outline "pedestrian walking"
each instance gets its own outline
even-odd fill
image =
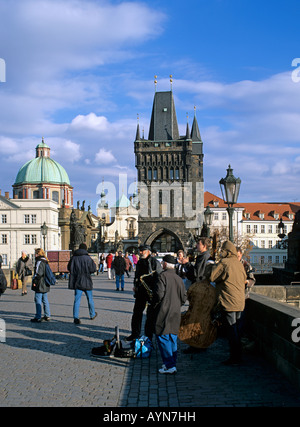
[[[127,277],[130,277],[130,274],[129,273],[132,267],[132,260],[131,262],[130,257],[127,251],[125,254],[125,255],[124,259],[126,263],[126,268],[125,270]]]
[[[113,268],[115,272],[116,284],[116,291],[119,291],[120,285],[120,280],[121,282],[121,291],[124,291],[124,275],[126,268],[126,264],[125,260],[122,255],[122,251],[119,251],[115,257],[112,263],[112,268]]]
[[[109,279],[110,281],[112,277],[111,274],[111,270],[113,258],[113,256],[111,252],[110,251],[105,260],[107,265],[108,280]]]
[[[104,273],[104,264],[105,258],[103,254],[104,253],[100,254],[99,255],[98,259],[99,263],[99,267],[98,274],[101,272],[102,273]]]
[[[45,280],[46,264],[48,264],[48,259],[43,249],[38,247],[35,251],[35,262],[34,273],[32,281],[32,289],[35,293],[35,297],[34,299],[36,307],[36,312],[35,317],[30,321],[32,322],[39,323],[43,320],[48,321],[50,320],[50,307],[48,299],[48,292],[50,291],[50,287]],[[42,307],[44,312],[44,316],[42,319]]]
[[[73,289],[75,291],[75,295],[73,309],[73,316],[75,324],[80,324],[81,322],[79,318],[80,303],[83,292],[87,299],[89,311],[90,319],[93,320],[98,315],[95,311],[92,291],[93,285],[91,274],[97,271],[96,265],[88,253],[86,243],[81,243],[78,250],[75,251],[73,255],[68,264],[68,271],[70,272],[69,279],[69,289]]]
[[[244,267],[237,257],[237,250],[233,243],[229,241],[225,241],[222,246],[221,253],[221,260],[212,267],[212,271],[210,276],[210,280],[216,283],[217,299],[225,326],[230,350],[230,358],[223,363],[227,365],[238,365],[241,361],[241,335],[240,326],[241,314],[245,306],[245,291],[246,275]]]
[[[167,255],[163,257],[162,265],[164,270],[159,276],[155,293],[153,299],[153,304],[157,306],[157,311],[155,325],[155,332],[158,345],[161,354],[163,365],[161,369],[159,369],[159,373],[164,374],[173,374],[177,372],[176,364],[177,358],[177,337],[180,326],[181,318],[181,307],[187,299],[187,295],[183,280],[177,275],[175,270],[176,260],[172,255]]]
[[[22,251],[21,256],[18,260],[16,266],[16,273],[18,274],[18,278],[22,281],[22,296],[27,295],[27,285],[28,277],[33,275],[32,274],[33,266],[32,262],[30,258],[25,251]]]
[[[149,294],[141,281],[141,276],[153,273],[151,280],[153,288],[155,287],[158,276],[162,271],[162,267],[160,263],[156,258],[151,256],[151,247],[148,245],[143,245],[139,247],[140,252],[140,256],[136,266],[134,281],[134,293],[135,301],[131,323],[131,335],[126,338],[127,341],[131,341],[137,338],[141,335],[141,329],[143,313],[147,305],[147,314],[145,326],[145,334],[151,341],[154,332],[155,322],[155,312],[153,308]]]

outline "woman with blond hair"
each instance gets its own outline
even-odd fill
[[[42,248],[36,248],[35,251],[35,261],[34,274],[32,282],[32,289],[35,293],[36,315],[31,321],[38,323],[43,320],[48,321],[50,320],[50,309],[47,294],[50,290],[50,286],[47,285],[45,281],[45,276],[46,264],[49,262],[44,251]],[[42,305],[44,310],[44,316],[42,320]]]

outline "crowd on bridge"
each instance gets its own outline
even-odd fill
[[[124,290],[124,274],[134,271],[133,292],[135,300],[131,322],[131,334],[125,339],[129,343],[141,337],[143,312],[147,309],[144,335],[151,341],[156,337],[163,363],[159,373],[164,374],[176,374],[177,346],[177,338],[182,316],[181,309],[193,290],[205,280],[216,289],[216,299],[211,314],[211,322],[216,325],[222,324],[225,328],[228,338],[230,354],[224,364],[235,365],[241,363],[241,328],[246,300],[255,280],[250,264],[242,258],[242,250],[229,241],[223,243],[220,254],[220,259],[217,263],[211,255],[209,238],[200,238],[197,243],[197,256],[194,261],[186,257],[185,253],[181,250],[176,254],[167,254],[159,261],[148,245],[139,246],[140,256],[134,258],[127,253],[117,252],[113,258],[112,252],[105,257],[99,254],[99,270],[88,253],[86,244],[82,243],[72,256],[68,264],[69,278],[68,288],[74,290],[73,316],[75,324],[81,324],[79,314],[81,297],[84,293],[87,299],[90,318],[95,320],[96,314],[93,299],[93,285],[92,274],[104,272],[103,265],[106,261],[108,278],[116,280],[116,290]],[[37,323],[51,320],[50,308],[47,295],[51,287],[47,256],[43,249],[39,248],[35,250],[35,266],[24,251],[17,263],[16,270],[22,282],[22,296],[27,294],[27,278],[32,275],[32,289],[35,293],[36,314],[31,321]],[[0,295],[5,291],[7,284],[0,264]],[[191,346],[184,351],[190,353],[200,351],[197,347]]]

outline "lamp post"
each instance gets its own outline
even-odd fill
[[[286,235],[284,232],[284,224],[281,217],[279,224],[278,225],[278,229],[279,233],[278,236],[281,240],[278,245],[280,249],[287,249],[287,241],[283,239],[287,236]]]
[[[213,212],[210,208],[208,204],[204,212],[204,223],[206,227],[206,232],[207,236],[205,237],[210,237],[210,226],[211,226],[214,213]]]
[[[241,182],[241,178],[235,178],[233,174],[233,170],[229,164],[227,171],[227,174],[225,178],[222,178],[219,182],[221,188],[222,196],[224,201],[228,206],[227,210],[229,217],[229,240],[234,243],[233,234],[233,216],[234,210],[233,205],[237,203]]]
[[[41,227],[41,233],[43,237],[44,252],[45,250],[46,252],[46,238],[48,230],[48,228],[45,222],[45,220],[43,224]]]

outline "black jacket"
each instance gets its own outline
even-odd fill
[[[113,261],[112,264],[112,268],[114,268],[115,272],[116,275],[120,276],[124,274],[126,269],[126,263],[125,259],[121,256],[116,256]]]
[[[33,278],[32,283],[32,290],[39,293],[46,293],[50,291],[50,286],[47,286],[46,282],[45,281],[45,274],[46,264],[49,262],[43,257],[37,257],[36,259]]]
[[[199,254],[196,259],[195,264],[195,265],[188,263],[187,268],[187,272],[186,277],[194,283],[203,280],[205,277],[205,271],[207,263],[207,261],[211,258],[209,250],[204,252]]]
[[[70,272],[68,288],[71,289],[90,290],[93,288],[93,284],[91,274],[97,271],[96,265],[92,259],[88,254],[87,250],[83,249],[77,249],[68,264],[68,271]]]

